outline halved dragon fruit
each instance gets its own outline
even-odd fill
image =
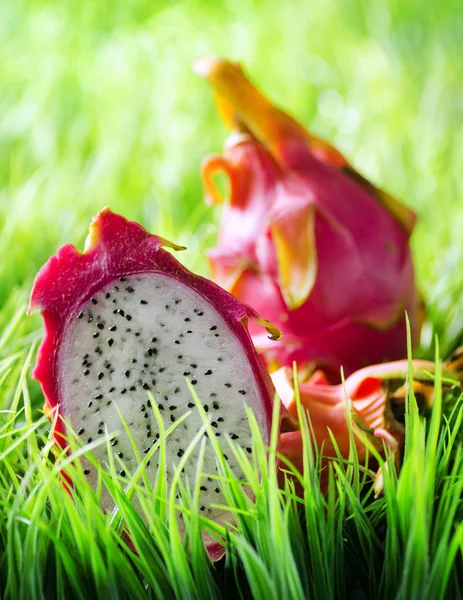
[[[270,102],[245,76],[239,65],[215,58],[198,60],[194,68],[214,86],[219,113],[232,132],[222,156],[213,155],[205,160],[202,170],[207,199],[218,204],[222,198],[214,177],[220,172],[226,175],[230,188],[229,203],[224,207],[218,245],[209,255],[214,280],[240,299],[266,315],[283,333],[282,340],[272,346],[251,326],[254,341],[272,370],[296,361],[301,367],[310,363],[331,372],[338,381],[340,366],[349,374],[366,365],[403,358],[406,354],[405,310],[410,318],[413,344],[419,339],[421,317],[409,242],[416,218],[413,212],[363,178],[336,149],[312,135],[301,125]]]
[[[39,350],[34,376],[41,384],[48,409],[57,409],[85,442],[91,442],[107,432],[122,431],[111,443],[121,478],[128,476],[137,466],[135,454],[116,408],[120,410],[129,426],[141,455],[148,452],[159,437],[158,426],[147,392],[151,391],[167,428],[187,412],[192,412],[166,440],[168,459],[167,478],[203,422],[186,383],[187,378],[195,388],[217,439],[221,442],[230,468],[237,472],[238,465],[226,442],[227,437],[251,454],[251,434],[244,404],[253,410],[264,440],[268,441],[274,388],[252,344],[247,328],[247,319],[263,325],[275,340],[279,335],[278,330],[217,285],[188,271],[164,248],[183,249],[149,233],[136,223],[131,222],[105,208],[93,220],[83,254],[71,245],[65,245],[39,271],[32,290],[29,311],[41,309],[46,332]],[[223,501],[219,487],[205,477],[201,487],[200,508],[205,516],[220,522],[223,514],[210,505]],[[208,438],[203,469],[206,474],[216,471],[216,455]],[[62,448],[66,446],[64,421],[57,419],[54,435]],[[96,469],[84,458],[84,472],[91,484],[96,485]],[[106,443],[92,450],[94,455],[102,464],[108,459]],[[193,485],[196,465],[194,452],[184,471]],[[114,506],[110,494],[102,492],[102,507],[108,511]],[[218,558],[223,550],[218,544],[210,543],[208,549],[213,558]],[[155,459],[147,468],[147,475],[154,481],[157,467]]]

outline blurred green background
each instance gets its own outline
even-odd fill
[[[430,322],[423,332],[423,354],[430,348],[433,330],[441,335],[444,351],[455,344],[463,323],[463,188],[462,184],[463,64],[462,58],[463,12],[461,0],[432,2],[388,0],[287,0],[280,2],[252,0],[155,2],[146,0],[86,1],[6,0],[0,6],[0,299],[3,305],[0,324],[7,322],[18,303],[27,297],[34,274],[59,244],[70,241],[82,248],[91,215],[107,204],[150,229],[189,247],[181,258],[188,266],[205,273],[205,250],[214,244],[218,212],[204,206],[198,168],[204,155],[220,151],[226,132],[216,115],[209,87],[192,73],[191,64],[197,56],[215,54],[243,61],[249,74],[269,96],[319,135],[334,143],[362,173],[416,209],[420,218],[413,240],[418,278],[429,305]]]

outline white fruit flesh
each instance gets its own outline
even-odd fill
[[[232,470],[240,477],[238,465],[225,439],[227,435],[250,453],[251,435],[244,404],[253,410],[264,440],[268,440],[268,425],[253,372],[241,343],[215,308],[199,294],[177,279],[156,273],[145,273],[116,280],[101,290],[74,315],[64,337],[59,356],[59,387],[65,416],[86,443],[95,440],[108,432],[120,431],[113,443],[112,452],[124,462],[124,469],[118,466],[121,476],[128,475],[138,467],[134,452],[116,409],[116,405],[127,422],[142,456],[146,454],[159,437],[157,422],[147,394],[149,389],[159,407],[166,429],[187,412],[192,412],[167,439],[168,476],[203,423],[186,383],[186,377],[192,383],[211,423],[216,439],[220,442]],[[218,512],[209,505],[222,502],[217,483],[204,477],[199,504],[206,517],[217,518]],[[203,473],[216,473],[215,454],[211,442],[207,439]],[[196,475],[196,450],[184,471],[192,485]],[[94,456],[104,464],[108,460],[106,443],[93,450]],[[155,480],[158,458],[155,452],[146,471],[151,481]],[[86,462],[85,472],[90,482],[96,484],[96,470]],[[109,511],[112,507],[112,499],[103,493],[102,504]]]

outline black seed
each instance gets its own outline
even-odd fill
[[[185,333],[189,334],[193,333],[192,330],[187,330],[187,332]]]
[[[154,343],[155,343],[159,340],[155,337],[153,337],[152,339],[151,337],[151,342]]]
[[[121,390],[121,394],[125,394],[127,391],[125,388]]]
[[[220,489],[216,487],[214,490],[216,493],[220,493]]]
[[[175,302],[175,304],[179,304],[181,301],[181,299],[176,299]]]
[[[104,328],[104,324],[100,322],[100,323],[97,324],[97,328],[101,330],[105,329]]]
[[[115,387],[111,387],[109,391],[109,393],[111,393],[115,391],[117,389]]]
[[[174,389],[174,393],[178,393],[180,392],[180,388],[178,387],[177,387]]]
[[[89,358],[89,354],[85,354],[83,358],[85,359]]]
[[[112,338],[108,338],[110,339],[107,339],[107,342],[110,347],[113,345],[114,341]]]
[[[215,435],[217,437],[218,437],[222,434],[220,432],[216,432]]]
[[[162,411],[164,410],[164,406],[162,404],[158,404],[158,408],[161,412]]]
[[[187,317],[183,320],[186,322],[190,322],[192,320],[188,317]]]
[[[147,367],[148,369],[149,365],[148,363],[144,363],[144,365],[143,365],[146,369]]]
[[[97,433],[100,435],[102,435],[104,432],[104,430],[100,428]]]
[[[177,453],[178,458],[179,457],[182,457],[184,453],[184,451],[185,450],[179,449]]]
[[[125,477],[126,473],[125,470],[121,470],[120,472],[120,476],[123,477]]]
[[[102,355],[102,351],[100,347],[98,346],[95,350],[96,353],[100,355]]]
[[[192,385],[196,385],[197,384],[197,380],[196,379],[192,379],[191,382]]]
[[[206,413],[209,411],[209,407],[207,404],[203,406],[204,409]]]
[[[147,449],[143,450],[143,453],[146,454],[150,451],[150,448],[145,448]]]
[[[207,491],[207,487],[203,485],[201,487],[200,485],[200,490],[203,491]]]
[[[89,469],[84,469],[83,473],[85,474],[83,475],[87,475],[91,472],[90,471]]]
[[[116,314],[118,314],[123,317],[125,316],[125,311],[122,309],[118,309],[114,312],[116,312]]]
[[[98,380],[100,380],[104,377],[104,373],[103,372],[99,372],[98,375]]]
[[[91,301],[95,306],[97,303],[97,301],[94,297],[93,299],[92,297]]]
[[[146,408],[145,405],[143,404],[140,409],[142,413],[143,412],[147,409]]]
[[[123,454],[122,452],[118,452],[118,457],[122,459],[124,455]]]
[[[217,428],[218,426],[217,422],[213,421],[212,420],[211,425],[212,427]]]
[[[128,379],[130,376],[130,370],[126,370],[125,373],[125,375]]]
[[[217,360],[218,362],[222,362],[223,360],[223,358],[222,357],[218,357]]]
[[[171,413],[170,418],[171,422],[174,423],[176,419],[174,415],[172,414]]]
[[[104,365],[106,369],[111,369],[111,365],[112,367],[111,363],[107,362],[109,363],[107,363]]]
[[[96,400],[100,400],[104,397],[103,396],[102,394],[97,394],[93,396],[93,399]]]
[[[113,326],[109,327],[109,331],[113,331],[112,332],[117,330],[117,326],[115,325],[111,325]]]
[[[150,387],[146,382],[144,383],[143,384],[143,389],[148,390],[150,389]]]
[[[144,418],[147,419],[149,418],[149,413],[147,412],[144,413]]]
[[[140,304],[144,305],[148,304],[148,302],[144,300],[140,300]]]
[[[231,439],[235,440],[239,438],[239,436],[233,433],[230,434]]]
[[[133,363],[131,364],[136,364],[138,362],[137,359],[133,358],[131,362]]]
[[[204,375],[210,375],[212,374],[212,370],[208,369],[210,370],[205,371]]]
[[[132,293],[134,292],[134,288],[131,286],[127,286],[126,289],[127,292]]]
[[[93,404],[93,402],[91,401],[89,402],[88,403],[88,407],[90,408]]]
[[[200,511],[205,511],[205,506],[202,505],[199,507]]]
[[[221,417],[220,417],[218,418],[217,419],[218,422],[222,422],[225,420]]]
[[[77,435],[81,435],[85,432],[84,428],[80,428],[77,433],[79,434]]]
[[[88,321],[88,323],[91,323],[93,321],[93,317],[91,316],[89,316]]]
[[[134,385],[129,388],[131,390],[129,391],[134,391],[136,390],[136,386]]]
[[[183,357],[183,355],[178,355],[177,359],[178,357],[178,360],[181,360]]]
[[[90,436],[87,441],[89,443],[91,443],[93,440],[92,436],[91,438]]]
[[[170,407],[169,405],[169,410],[176,410],[177,408],[177,406],[171,405]]]
[[[219,334],[218,335],[216,332],[215,337],[220,337]]]
[[[221,407],[220,406],[217,402],[213,402],[212,405],[215,410],[217,410]]]
[[[165,371],[165,367],[161,367],[160,369],[159,367],[159,372],[161,373]]]
[[[183,376],[187,376],[191,374],[192,373],[188,371],[184,371],[186,372],[183,372]]]
[[[195,367],[196,369],[198,365],[195,363],[191,363],[191,367],[195,369]]]
[[[215,325],[211,327],[210,328],[211,331],[217,330],[217,326]]]
[[[192,402],[188,402],[187,407],[192,408],[196,405]]]
[[[116,439],[111,442],[111,446],[114,447],[118,444],[118,440]]]
[[[225,383],[225,385],[224,383],[225,387],[230,388],[232,387],[232,384],[230,383]]]
[[[150,409],[152,407],[151,402],[148,398],[147,405]]]
[[[246,395],[246,391],[244,390],[239,390],[239,393],[242,395]]]
[[[99,332],[95,332],[94,334],[93,332],[93,338],[98,338],[99,336]]]
[[[126,281],[126,277],[121,276],[119,279],[119,281],[124,282]]]
[[[211,394],[210,392],[210,397],[217,397],[217,393],[213,392]]]
[[[152,434],[151,435],[151,430],[147,430],[147,438],[150,438]]]
[[[250,454],[252,453],[252,448],[250,447],[246,447],[246,451]]]
[[[197,313],[198,316],[203,316],[204,314],[204,312],[200,311],[198,312]]]
[[[223,454],[223,457],[226,458],[224,459],[228,461],[228,456],[225,454]]]
[[[110,295],[110,294],[108,291],[105,295],[105,298],[108,299],[109,299]]]
[[[104,421],[100,421],[102,422],[99,422],[99,427],[105,426],[104,425]]]
[[[126,315],[126,320],[130,321],[132,320],[132,316],[129,314]]]
[[[88,369],[84,371],[84,376],[88,376],[90,372]]]
[[[180,341],[179,340],[175,340],[174,343],[178,345],[180,344]]]
[[[77,316],[78,319],[82,319],[84,316],[83,312],[81,311],[80,311]]]

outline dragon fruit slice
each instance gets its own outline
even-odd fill
[[[275,340],[279,335],[278,330],[217,285],[186,270],[164,247],[181,248],[149,233],[136,223],[131,222],[105,208],[93,219],[83,255],[73,245],[65,245],[39,271],[32,290],[29,311],[41,309],[46,332],[39,350],[34,376],[41,384],[48,410],[57,409],[84,441],[89,443],[107,432],[122,431],[111,443],[114,454],[125,463],[118,474],[123,478],[134,470],[137,464],[133,448],[116,409],[120,410],[129,426],[141,456],[148,451],[159,437],[158,426],[146,391],[151,391],[163,418],[166,428],[187,412],[192,412],[166,440],[168,459],[167,477],[203,423],[186,383],[186,377],[195,388],[217,438],[225,451],[227,435],[247,452],[251,453],[251,436],[244,403],[253,410],[264,440],[268,441],[274,388],[252,344],[246,325],[248,318],[264,326]],[[211,504],[223,502],[219,488],[204,477],[200,498],[200,509],[205,516],[220,522],[221,512],[211,508]],[[207,440],[203,472],[212,474],[216,469],[212,441]],[[54,435],[64,449],[65,424],[58,418]],[[97,485],[96,469],[86,460],[84,472],[91,484]],[[101,444],[92,453],[102,463],[107,462],[107,444]],[[193,485],[197,456],[194,452],[185,474]],[[102,492],[102,507],[108,511],[114,506],[109,494]],[[218,544],[210,543],[208,549],[213,558],[218,558],[222,551]],[[231,469],[239,471],[233,452],[227,451],[226,458]],[[157,465],[153,459],[146,472],[154,482]]]
[[[265,314],[283,333],[282,340],[273,346],[254,328],[250,328],[254,341],[272,370],[296,361],[300,367],[312,362],[339,378],[339,368],[343,365],[346,375],[369,364],[405,358],[406,354],[405,310],[410,317],[413,343],[418,340],[420,328],[419,296],[416,289],[409,240],[416,219],[414,213],[374,186],[357,173],[337,150],[312,135],[293,119],[272,105],[247,79],[238,65],[217,59],[201,59],[195,66],[197,71],[211,83],[215,90],[219,112],[232,131],[223,156],[211,156],[203,163],[202,172],[207,199],[219,204],[221,196],[215,182],[216,173],[224,173],[229,180],[230,202],[224,207],[218,245],[209,255],[213,278],[237,297]]]

